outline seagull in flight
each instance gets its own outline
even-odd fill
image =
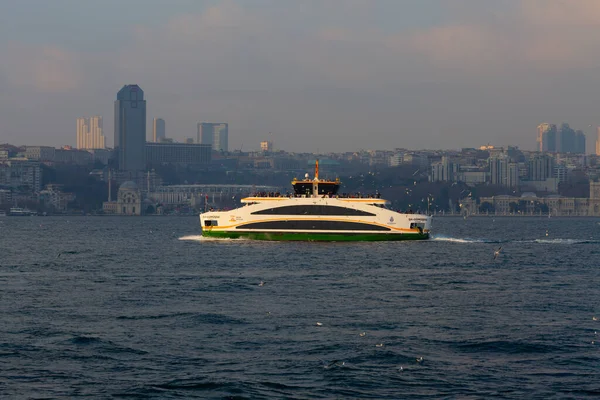
[[[494,253],[494,259],[495,259],[499,256],[502,249],[502,247],[499,247]]]

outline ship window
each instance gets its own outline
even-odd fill
[[[205,226],[218,226],[218,221],[216,220],[205,220],[204,223],[205,221]]]
[[[375,216],[375,214],[360,210],[345,207],[322,205],[295,205],[293,206],[285,206],[277,207],[256,211],[251,214],[256,215],[309,215],[314,216],[314,215],[337,216]]]
[[[270,221],[250,223],[236,227],[236,229],[259,229],[282,230],[312,230],[347,231],[351,230],[362,231],[389,231],[390,229],[386,227],[378,225],[363,223],[339,221],[313,220],[289,220],[285,221]]]

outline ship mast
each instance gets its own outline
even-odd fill
[[[315,176],[313,181],[312,196],[313,197],[318,197],[319,194],[318,185],[319,178],[318,177],[319,170],[318,159],[316,161],[315,172]]]

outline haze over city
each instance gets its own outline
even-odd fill
[[[75,145],[75,119],[83,115],[101,115],[112,122],[115,93],[125,84],[139,84],[146,93],[148,127],[155,116],[167,120],[168,135],[180,141],[195,135],[197,121],[227,121],[230,125],[230,150],[254,148],[271,133],[276,147],[290,151],[349,151],[362,149],[425,148],[456,148],[486,144],[513,145],[534,150],[536,126],[543,121],[567,122],[593,137],[600,120],[600,91],[597,87],[600,55],[596,34],[600,24],[600,2],[591,0],[561,1],[385,1],[286,1],[266,0],[246,1],[146,0],[87,2],[60,0],[45,2],[27,0],[5,3],[0,18],[0,141],[23,145]],[[112,147],[112,124],[106,124],[104,133]]]

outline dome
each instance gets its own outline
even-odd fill
[[[135,182],[131,181],[125,181],[119,188],[119,190],[138,190],[138,187]]]

